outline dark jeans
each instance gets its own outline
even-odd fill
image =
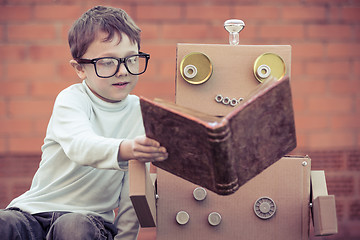
[[[58,240],[62,239],[67,240],[83,240],[87,239],[92,240],[99,239],[103,240],[107,239],[112,240],[117,232],[117,230],[114,224],[104,221],[101,217],[90,215],[86,215],[78,213],[64,212],[48,212],[36,214],[30,214],[17,208],[9,208],[11,209],[0,210],[0,238],[8,240],[31,240],[54,239]]]

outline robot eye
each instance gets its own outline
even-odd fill
[[[209,57],[204,54],[205,53],[197,52],[192,52],[185,56],[182,60],[180,64],[180,73],[183,79],[187,82],[191,84],[195,84],[196,85],[201,84],[209,80],[213,72],[213,66]]]

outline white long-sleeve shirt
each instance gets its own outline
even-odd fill
[[[64,90],[57,97],[42,148],[42,158],[38,169],[33,179],[30,190],[13,200],[8,207],[17,207],[32,214],[43,212],[60,211],[78,212],[99,215],[107,221],[112,222],[114,218],[113,209],[117,208],[119,203],[119,196],[128,196],[128,188],[121,186],[127,176],[127,162],[118,163],[118,156],[119,146],[123,139],[132,139],[140,135],[144,135],[144,130],[138,96],[128,95],[123,101],[116,103],[108,103],[95,96],[87,86],[85,82],[79,84],[75,84]]]

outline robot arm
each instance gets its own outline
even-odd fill
[[[156,193],[154,184],[155,174],[150,174],[148,169],[145,163],[142,163],[136,160],[130,160],[129,163],[129,177],[130,187],[129,194],[140,224],[142,228],[149,227],[156,227]]]
[[[314,228],[314,232],[316,236],[320,236],[336,234],[338,231],[337,226],[337,222],[335,200],[335,195],[328,195],[326,183],[325,175],[324,171],[311,171],[311,194],[312,212],[312,216]]]

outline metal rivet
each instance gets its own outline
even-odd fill
[[[207,192],[204,188],[200,187],[198,187],[194,189],[193,194],[194,198],[198,201],[202,201],[206,198],[207,194]]]
[[[303,161],[302,164],[302,166],[307,166],[308,162],[307,164],[307,161]]]
[[[222,218],[220,214],[216,212],[211,212],[213,213],[210,213],[208,217],[208,221],[210,225],[215,226],[219,225],[221,222]]]
[[[190,218],[188,213],[184,211],[179,211],[176,216],[176,220],[178,224],[183,225],[187,224],[188,223]]]

